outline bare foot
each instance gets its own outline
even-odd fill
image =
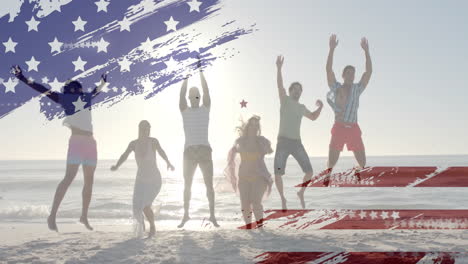
[[[211,221],[212,223],[215,227],[220,227],[219,224],[218,224],[216,219],[215,216],[211,216],[209,219],[210,223]]]
[[[55,231],[58,232],[58,229],[56,223],[56,219],[54,215],[54,217],[50,216],[47,219],[48,227],[51,231]]]
[[[285,210],[283,211],[287,210],[287,200],[284,198],[280,199],[282,200],[282,210]]]
[[[90,225],[88,221],[87,217],[83,217],[83,215],[80,219],[80,223],[82,223],[88,230],[92,231],[93,229]]]
[[[298,196],[303,210],[304,208],[305,210],[305,204],[304,195],[304,191],[299,191],[298,193],[297,191],[297,196]]]
[[[178,226],[178,228],[180,228],[184,227],[185,223],[190,220],[190,217],[188,215],[184,215],[184,216],[181,222]]]

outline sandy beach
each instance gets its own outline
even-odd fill
[[[0,247],[0,262],[5,263],[254,263],[260,260],[257,256],[266,251],[310,252],[314,251],[329,252],[351,251],[356,252],[370,251],[439,252],[464,252],[468,246],[468,231],[464,230],[388,230],[384,231],[376,230],[286,230],[266,228],[262,231],[256,230],[236,230],[237,223],[221,222],[222,227],[217,229],[209,225],[201,226],[199,221],[189,222],[184,230],[176,229],[174,220],[157,222],[157,237],[139,239],[132,236],[131,225],[94,225],[96,231],[85,231],[83,226],[73,223],[59,224],[60,233],[48,231],[45,224],[26,224],[4,223],[0,225],[1,240]],[[468,263],[460,259],[455,263]]]

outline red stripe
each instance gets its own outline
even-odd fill
[[[255,263],[264,264],[277,263],[281,264],[292,263],[298,264],[313,261],[318,264],[323,263],[364,264],[415,264],[425,257],[432,260],[432,263],[449,264],[455,264],[455,255],[460,253],[452,252],[266,252],[254,258],[259,260]]]
[[[330,186],[339,187],[407,187],[411,186],[418,187],[468,187],[468,167],[451,167],[439,172],[437,171],[437,167],[370,167],[363,169],[360,173],[360,181],[356,178],[354,170],[349,170],[342,172],[332,174],[330,180]],[[295,186],[297,187],[323,187],[323,180],[325,176],[323,173],[311,178],[313,179]]]
[[[468,187],[468,167],[451,167],[446,170],[427,180],[415,186],[416,187]]]
[[[468,210],[409,210],[392,209],[388,210],[271,210],[265,211],[266,217],[259,223],[254,223],[239,227],[239,229],[255,229],[262,226],[275,224],[275,228],[287,228],[300,230],[310,228],[317,229],[402,229],[463,230],[468,229]]]

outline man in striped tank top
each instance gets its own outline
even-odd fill
[[[366,38],[362,38],[361,42],[361,46],[364,51],[366,59],[366,69],[359,82],[354,84],[355,72],[355,68],[349,65],[344,68],[342,75],[343,83],[337,82],[332,68],[334,51],[338,44],[337,35],[331,35],[329,42],[330,49],[326,66],[328,85],[330,89],[327,95],[327,101],[332,108],[335,114],[335,122],[331,132],[332,135],[329,150],[328,169],[324,171],[325,178],[323,184],[328,187],[330,180],[330,175],[339,158],[341,152],[346,144],[349,151],[353,151],[355,157],[360,168],[355,170],[355,175],[360,181],[359,169],[365,168],[366,160],[365,150],[361,135],[361,131],[357,121],[357,114],[360,96],[365,89],[370,79],[372,72],[372,64],[369,51],[369,46]]]
[[[186,96],[188,81],[188,76],[184,81],[181,88],[179,106],[182,116],[185,135],[185,142],[183,158],[184,194],[184,215],[182,220],[178,227],[182,228],[189,219],[189,210],[191,195],[191,188],[196,168],[199,166],[202,172],[207,191],[207,196],[209,203],[210,216],[209,220],[214,226],[219,227],[216,220],[214,212],[214,205],[215,199],[213,183],[213,173],[212,150],[208,140],[209,115],[211,102],[207,82],[202,72],[200,58],[198,64],[203,92],[202,105],[200,105],[200,93],[197,87],[190,88],[189,92],[190,108],[187,104]]]

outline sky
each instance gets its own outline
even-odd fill
[[[210,90],[212,102],[210,118],[209,138],[215,158],[224,158],[236,137],[235,128],[241,116],[245,118],[254,113],[261,116],[262,134],[276,144],[279,122],[279,103],[276,84],[276,56],[282,54],[285,58],[283,74],[286,87],[295,80],[303,83],[303,93],[300,101],[311,110],[315,110],[315,101],[320,98],[325,104],[321,115],[315,122],[303,118],[301,134],[304,145],[310,156],[327,156],[334,113],[326,103],[327,84],[325,68],[330,34],[337,34],[339,41],[335,54],[334,70],[339,80],[343,67],[349,64],[356,66],[356,79],[360,78],[365,66],[364,54],[359,44],[361,37],[368,37],[373,65],[373,73],[370,83],[361,97],[358,117],[368,155],[452,155],[468,153],[468,127],[466,123],[468,90],[467,74],[468,42],[467,16],[468,1],[363,1],[311,1],[307,0],[287,1],[224,0],[219,15],[212,20],[234,19],[244,24],[254,24],[257,31],[225,45],[226,49],[234,48],[239,52],[231,58],[216,61],[204,71]],[[137,137],[137,128],[140,120],[147,119],[152,125],[152,135],[158,138],[171,160],[182,160],[184,137],[181,116],[177,105],[181,83],[176,83],[150,99],[134,96],[109,108],[103,107],[93,111],[94,131],[100,159],[117,159],[125,149],[129,142]],[[33,159],[65,159],[70,131],[57,119],[49,121],[40,113],[38,100],[34,100],[0,120],[0,160]],[[200,78],[196,75],[189,80],[189,86],[200,86]],[[217,30],[208,23],[200,26],[200,30]],[[4,15],[12,1],[1,8],[0,15]],[[247,108],[239,108],[242,100],[248,101]],[[9,39],[0,31],[1,42]],[[346,150],[342,155],[351,155]]]

